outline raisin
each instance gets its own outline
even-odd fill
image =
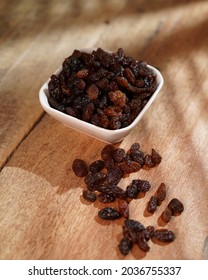
[[[86,176],[85,177],[84,181],[86,185],[89,190],[93,191],[97,190],[99,184],[103,183],[103,182],[105,179],[105,174],[104,174],[100,172],[95,172],[97,173],[90,173]]]
[[[88,87],[87,92],[89,99],[94,100],[96,100],[97,99],[99,94],[99,90],[97,86],[94,84],[92,84]]]
[[[137,162],[142,166],[144,165],[145,161],[145,156],[143,152],[139,150],[134,150],[130,153],[132,160],[133,160]]]
[[[122,125],[119,117],[117,116],[113,117],[111,117],[109,124],[109,128],[113,129],[114,130],[120,129]]]
[[[85,108],[83,111],[83,115],[82,117],[84,121],[90,121],[91,118],[93,114],[95,107],[93,103],[89,103]]]
[[[157,194],[156,195],[158,199],[158,204],[159,206],[162,202],[163,201],[165,200],[166,196],[166,185],[163,183],[161,183],[157,190]]]
[[[184,210],[184,208],[183,203],[176,198],[175,198],[173,199],[169,202],[169,203],[167,207],[171,210],[172,214],[173,215],[177,215],[183,212]]]
[[[118,219],[122,216],[121,215],[118,210],[112,207],[107,207],[102,209],[98,212],[98,216],[102,219],[107,220],[113,220]]]
[[[175,237],[175,234],[173,232],[166,229],[157,229],[159,230],[155,230],[154,233],[153,237],[157,240],[163,242],[170,242],[174,241]]]
[[[124,107],[125,103],[126,105],[127,98],[125,94],[121,91],[119,90],[115,90],[117,91],[110,91],[108,94],[109,98],[114,104],[119,106],[120,107]]]
[[[135,242],[138,246],[143,252],[148,252],[150,249],[149,244],[148,246],[147,241],[145,237],[144,232],[141,232],[137,233]]]
[[[112,193],[109,194],[101,193],[99,194],[98,195],[98,200],[103,203],[107,203],[115,201],[115,195]]]
[[[83,193],[83,198],[88,201],[93,202],[97,199],[97,197],[95,193],[89,190],[84,190]]]
[[[76,75],[77,77],[82,79],[87,77],[89,73],[89,70],[87,69],[83,69],[79,71],[76,73]]]
[[[148,241],[152,238],[154,234],[154,230],[155,230],[153,226],[149,226],[147,227],[146,227],[144,231],[143,231],[145,239]]]
[[[108,106],[108,107],[104,109],[104,112],[106,116],[116,117],[117,116],[121,116],[122,114],[122,110],[119,106],[113,105],[112,106]]]
[[[127,197],[132,198],[130,199],[136,198],[138,193],[138,189],[136,185],[132,184],[128,186],[127,185],[126,191]]]
[[[115,164],[114,159],[111,157],[106,160],[105,161],[105,166],[107,170],[111,170],[109,169],[114,168]]]
[[[132,242],[136,242],[136,237],[139,232],[143,232],[145,229],[145,227],[138,221],[132,219],[129,219],[125,220],[123,227],[123,233],[124,237],[125,237],[129,238]]]
[[[130,84],[134,85],[135,83],[135,79],[136,81],[134,73],[132,72],[130,68],[126,67],[125,71],[124,72],[125,77],[126,77]]]
[[[112,154],[113,157],[116,162],[120,162],[124,160],[125,156],[125,150],[121,148],[118,148],[114,150]]]
[[[150,168],[155,166],[155,165],[152,159],[151,155],[147,154],[145,156],[144,162],[145,166],[150,167]]]
[[[112,152],[114,151],[114,147],[111,145],[109,144],[107,145],[102,149],[101,154],[102,159],[105,161],[110,158],[112,158]]]
[[[104,167],[105,166],[104,161],[100,160],[96,160],[98,161],[95,161],[89,165],[89,170],[91,173],[95,173],[101,171]]]
[[[148,203],[147,207],[147,211],[150,213],[154,213],[156,211],[158,204],[158,198],[155,196],[151,196],[151,197]]]
[[[112,184],[117,185],[120,181],[123,175],[123,173],[120,168],[116,166],[117,167],[110,168],[108,171],[106,176],[109,184]]]
[[[151,157],[152,161],[155,165],[160,163],[162,159],[162,158],[153,148],[152,150]]]
[[[122,253],[120,254],[126,255],[128,254],[132,247],[132,241],[127,238],[122,238],[120,242],[119,243],[118,247],[120,252]]]
[[[129,86],[129,82],[128,81],[125,77],[117,76],[116,79],[117,83],[121,86],[125,88],[127,88]]]
[[[66,113],[71,116],[73,117],[80,118],[80,116],[79,112],[71,107],[67,107],[66,109]]]
[[[129,206],[127,201],[125,200],[119,199],[118,202],[118,208],[120,213],[124,218],[128,219],[129,217]]]
[[[76,176],[81,177],[85,177],[88,173],[88,168],[86,164],[83,160],[79,159],[76,159],[73,161],[72,168]]]
[[[138,180],[137,185],[138,183],[137,187],[138,185],[138,191],[142,192],[143,193],[149,191],[150,187],[151,189],[151,183],[150,185],[149,181],[145,180]]]
[[[132,162],[122,162],[118,164],[119,167],[123,172],[125,174],[136,172],[140,170],[141,169],[141,165],[138,163],[134,161],[130,161]]]
[[[162,213],[161,215],[161,219],[166,223],[168,223],[170,220],[172,215],[172,211],[168,208],[166,208]]]

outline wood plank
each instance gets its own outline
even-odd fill
[[[82,158],[89,163],[99,158],[101,149],[106,144],[65,127],[45,114],[18,147],[2,170],[0,177],[1,196],[0,201],[0,259],[208,259],[207,242],[208,227],[207,223],[208,207],[207,203],[208,195],[207,183],[208,179],[208,156],[206,152],[208,141],[207,119],[208,89],[206,70],[208,66],[207,51],[207,22],[208,6],[206,1],[181,1],[174,5],[172,1],[166,1],[166,5],[162,8],[155,2],[148,4],[143,1],[134,2],[120,1],[122,5],[117,8],[117,0],[107,4],[99,2],[96,7],[94,0],[76,8],[76,18],[74,23],[63,15],[69,11],[62,1],[59,7],[51,5],[51,15],[58,13],[56,19],[50,18],[44,29],[27,44],[23,54],[19,53],[19,61],[14,65],[8,63],[8,70],[1,85],[3,96],[1,100],[4,109],[0,116],[4,116],[4,121],[1,126],[5,139],[1,138],[1,154],[4,158],[3,162],[40,117],[42,113],[37,97],[37,93],[40,86],[60,63],[67,54],[80,45],[91,46],[95,44],[113,50],[123,45],[129,55],[144,59],[153,65],[159,67],[165,79],[165,84],[160,95],[133,132],[118,145],[128,150],[132,143],[139,142],[145,152],[150,152],[153,146],[163,157],[161,164],[157,167],[150,170],[141,170],[121,182],[121,187],[125,188],[134,178],[150,180],[152,187],[145,197],[130,201],[130,217],[139,220],[146,225],[162,228],[159,216],[171,198],[176,197],[184,202],[185,210],[181,216],[172,218],[167,227],[175,232],[177,238],[172,244],[161,246],[150,241],[150,252],[146,254],[135,247],[129,255],[124,258],[119,252],[117,246],[122,234],[123,219],[112,222],[101,221],[97,216],[97,211],[104,206],[99,203],[86,203],[81,196],[84,181],[76,177],[71,169],[73,159]],[[154,193],[161,182],[166,183],[168,188],[167,199],[151,217],[145,211],[147,202]],[[17,112],[12,111],[14,104],[17,104]],[[87,24],[93,14],[92,23]],[[31,76],[34,83],[31,88]],[[54,56],[49,62],[48,57]],[[24,101],[25,96],[30,97]],[[103,23],[107,19],[109,23]],[[10,92],[10,96],[4,94]]]

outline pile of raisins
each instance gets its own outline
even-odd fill
[[[157,88],[156,76],[150,68],[148,68],[145,62],[139,61],[125,55],[123,49],[120,47],[116,53],[110,53],[99,48],[90,54],[76,50],[73,53],[73,54],[64,60],[60,74],[56,75],[52,75],[48,85],[49,93],[48,101],[51,107],[69,115],[102,128],[114,130],[126,127],[131,124],[141,111]]]
[[[127,255],[135,243],[140,249],[146,253],[150,250],[148,243],[149,240],[156,240],[162,242],[172,242],[175,238],[175,234],[171,231],[167,229],[156,229],[152,226],[145,227],[140,222],[129,218],[129,204],[132,199],[136,199],[139,194],[148,192],[151,188],[151,185],[149,181],[140,179],[135,179],[124,189],[118,186],[119,182],[128,174],[139,171],[142,168],[152,168],[160,164],[162,158],[157,151],[153,148],[150,154],[145,154],[140,148],[139,143],[133,143],[127,152],[121,148],[116,148],[112,145],[109,144],[104,147],[101,152],[101,159],[95,161],[88,165],[81,159],[76,159],[73,161],[72,168],[76,176],[84,178],[85,187],[82,193],[83,198],[88,201],[93,202],[97,200],[102,203],[110,203],[117,200],[117,207],[108,206],[101,209],[98,213],[99,218],[106,220],[116,220],[122,217],[126,219],[123,226],[123,236],[119,243],[118,248],[123,255]],[[150,199],[147,204],[147,211],[152,214],[153,214],[166,198],[167,189],[165,184],[161,183],[156,192]],[[165,209],[161,214],[161,218],[165,223],[169,222],[172,216],[176,216],[182,213],[184,209],[183,204],[177,199],[175,198],[170,201]]]

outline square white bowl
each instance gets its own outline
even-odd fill
[[[151,105],[160,91],[163,85],[164,80],[160,72],[155,68],[153,66],[147,65],[153,72],[156,76],[156,79],[158,86],[156,90],[148,101],[147,103],[138,115],[130,125],[124,128],[121,128],[116,130],[112,130],[99,127],[92,124],[76,118],[59,111],[51,107],[48,102],[48,98],[49,94],[48,89],[48,85],[50,78],[44,83],[40,89],[39,94],[39,99],[40,103],[43,108],[49,115],[55,119],[68,127],[72,128],[89,136],[91,136],[104,142],[113,144],[121,141],[133,130],[140,120],[144,114]],[[80,49],[81,52],[91,53],[96,48],[88,48],[86,49]],[[54,74],[57,75],[61,72],[62,68],[61,66]]]

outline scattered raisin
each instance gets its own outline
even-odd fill
[[[115,201],[115,194],[111,193],[109,194],[101,193],[99,194],[98,195],[98,200],[103,203],[107,203]]]
[[[147,211],[150,213],[154,213],[156,211],[158,204],[158,198],[155,196],[151,196],[151,197],[148,203],[147,207]]]
[[[145,230],[145,227],[138,221],[132,219],[128,219],[126,220],[125,221],[123,227],[123,233],[124,237],[125,237],[129,238],[132,242],[136,242],[136,237],[139,231],[140,232],[141,232]]]
[[[121,217],[121,213],[120,215],[119,211],[112,207],[107,207],[102,209],[98,212],[98,216],[102,219],[107,220],[112,220],[119,219]]]
[[[128,219],[129,217],[129,206],[127,201],[125,200],[119,199],[118,202],[118,208],[120,213],[124,218]]]
[[[95,173],[101,171],[104,167],[105,166],[104,161],[100,160],[96,160],[98,161],[95,161],[89,165],[89,171],[93,173]]]
[[[130,199],[136,198],[138,193],[138,189],[136,185],[132,184],[128,186],[127,185],[126,191],[127,197],[132,198]]]
[[[145,239],[148,241],[152,238],[154,234],[154,230],[155,230],[153,226],[149,226],[147,227],[146,227],[144,231],[143,231]]]
[[[141,232],[137,233],[135,242],[142,251],[147,252],[151,249],[150,248],[148,244],[147,245],[147,241],[145,237],[144,232]]]
[[[152,150],[151,157],[152,161],[155,165],[160,163],[162,159],[162,158],[153,148]]]
[[[114,151],[114,147],[112,145],[108,144],[102,149],[101,154],[101,156],[104,161],[105,161],[110,158],[112,158],[112,152]]]
[[[177,215],[183,212],[184,210],[184,208],[183,203],[176,198],[175,198],[173,199],[169,202],[169,203],[167,207],[171,210],[172,214],[173,215]]]
[[[175,234],[173,232],[166,229],[157,229],[159,230],[155,230],[153,236],[156,240],[163,242],[172,242],[175,238]]]
[[[125,150],[121,148],[118,148],[116,149],[112,152],[113,159],[117,162],[120,162],[124,160],[125,156]]]
[[[146,154],[144,160],[144,162],[145,166],[150,167],[150,168],[155,166],[155,165],[152,159],[152,156],[148,154]]]
[[[159,206],[162,202],[163,201],[165,200],[166,196],[166,185],[163,183],[161,183],[157,190],[156,196],[157,196],[158,200],[158,204]]]
[[[88,173],[88,168],[86,164],[83,160],[79,159],[76,159],[73,161],[72,168],[76,176],[81,177],[85,177]]]
[[[93,202],[95,201],[97,197],[95,193],[89,190],[84,190],[83,193],[83,198],[88,201]]]
[[[122,253],[120,254],[126,255],[128,254],[132,247],[132,243],[131,240],[130,240],[127,238],[122,238],[120,242],[119,243],[118,247],[120,252]]]
[[[172,214],[172,212],[167,206],[166,209],[162,212],[161,217],[162,220],[166,223],[168,223],[170,221]]]
[[[150,190],[151,186],[152,185],[148,182],[150,181],[144,180],[138,180],[138,191],[139,191],[143,193],[144,193]]]

